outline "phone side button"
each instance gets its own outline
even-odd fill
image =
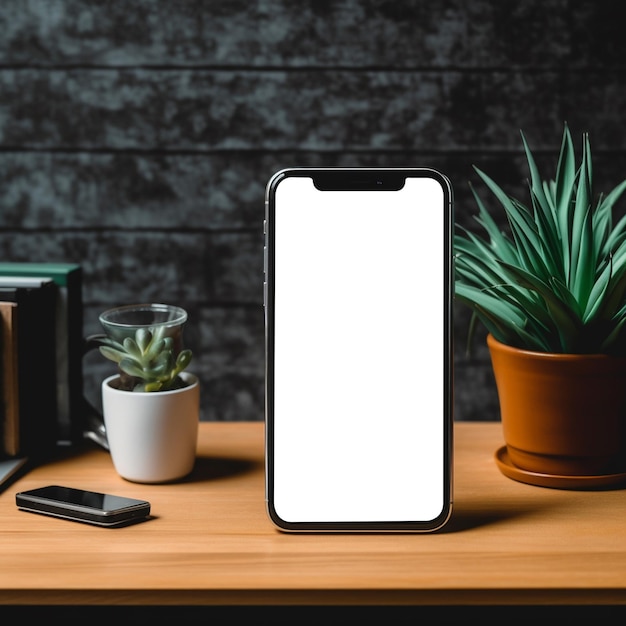
[[[266,307],[267,293],[267,284],[265,281],[263,284],[263,306]]]

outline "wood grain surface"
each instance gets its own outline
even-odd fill
[[[264,427],[262,423],[201,423],[197,463],[192,475],[177,485],[143,485],[126,482],[115,474],[109,455],[101,449],[87,449],[32,470],[0,495],[0,604],[213,605],[364,605],[493,606],[516,605],[554,606],[577,605],[614,606],[626,604],[626,542],[623,531],[626,502],[625,490],[577,491],[541,488],[517,482],[503,476],[494,463],[494,452],[502,443],[499,423],[460,423],[455,426],[455,510],[445,530],[430,534],[286,534],[274,528],[266,514],[264,498]],[[122,529],[103,529],[19,511],[15,505],[14,492],[52,483],[147,499],[152,503],[152,520]]]

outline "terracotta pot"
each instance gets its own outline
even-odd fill
[[[599,354],[587,355],[542,353],[519,349],[504,345],[489,334],[487,338],[499,399],[503,432],[509,458],[514,465],[527,471],[553,475],[574,476],[605,474],[624,470],[622,461],[624,456],[626,401],[626,359]]]

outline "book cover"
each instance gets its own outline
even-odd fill
[[[57,288],[53,280],[45,278],[30,278],[0,277],[0,301],[15,302],[17,306],[18,378],[19,400],[19,454],[36,458],[41,458],[49,454],[57,444],[56,345],[56,310]]]
[[[13,458],[0,459],[0,493],[5,489],[24,472],[27,467],[28,459],[25,457],[11,457]]]
[[[19,434],[19,398],[18,375],[18,348],[17,325],[17,304],[13,302],[0,302],[0,310],[1,330],[0,335],[1,361],[0,365],[2,386],[1,394],[2,402],[2,448],[3,456],[15,457],[20,451]]]
[[[59,443],[65,444],[80,441],[84,427],[83,374],[82,368],[83,350],[83,298],[82,294],[83,274],[81,265],[72,263],[62,263],[0,262],[0,277],[46,277],[52,279],[57,286],[56,337],[57,363],[57,399]]]

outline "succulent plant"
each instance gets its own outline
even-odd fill
[[[592,160],[588,134],[583,134],[581,164],[576,166],[574,149],[569,129],[565,124],[555,179],[543,180],[523,133],[522,140],[530,173],[530,204],[525,204],[506,194],[498,184],[478,168],[473,168],[504,210],[510,231],[501,230],[473,188],[472,192],[480,210],[475,219],[487,235],[482,236],[456,225],[455,239],[455,298],[473,309],[472,327],[477,318],[495,338],[505,344],[534,351],[560,353],[626,353],[624,327],[626,320],[626,217],[613,223],[613,206],[626,189],[626,181],[622,181],[607,195],[594,202],[592,187]]]
[[[135,391],[153,392],[170,390],[185,387],[185,381],[178,375],[190,364],[192,357],[192,352],[188,349],[184,349],[176,355],[174,343],[172,338],[164,335],[165,327],[156,327],[156,330],[142,326],[136,330],[134,337],[127,337],[120,343],[104,336],[98,340],[99,350],[104,357],[117,363],[121,377],[120,388]]]

